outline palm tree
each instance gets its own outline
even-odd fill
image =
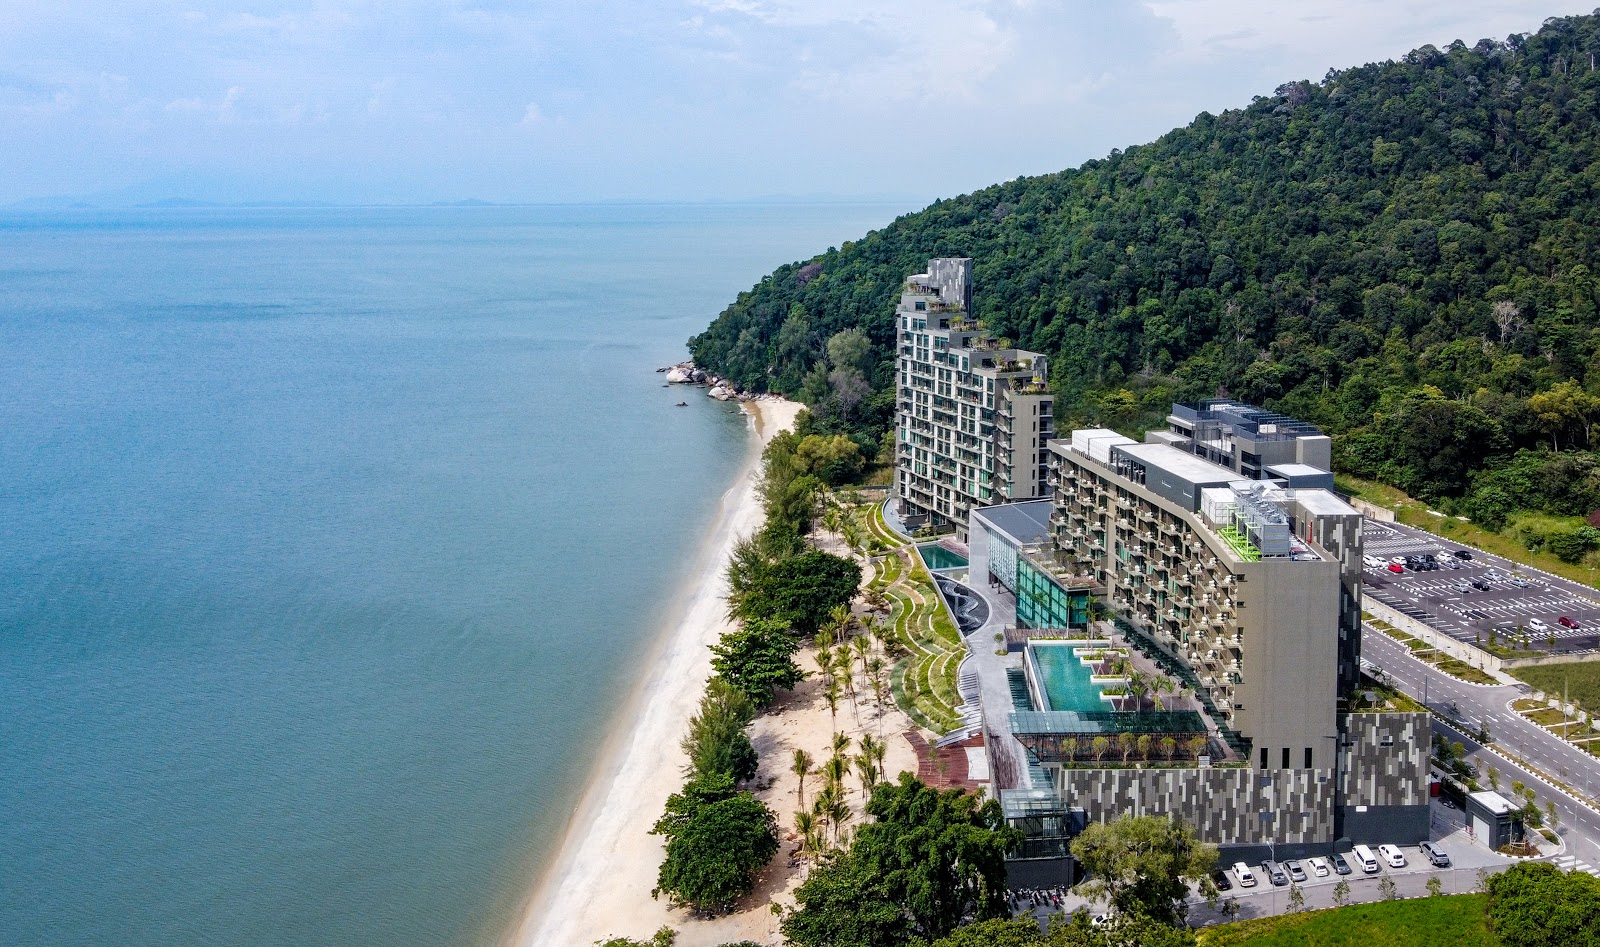
[[[833,801],[828,810],[829,821],[833,831],[836,844],[841,841],[840,834],[841,829],[851,820],[852,814],[850,807],[842,795]]]
[[[829,616],[828,626],[834,634],[837,642],[843,642],[853,622],[853,617],[848,605],[842,604],[834,606]]]
[[[802,851],[806,853],[813,853],[819,848],[817,836],[817,817],[811,812],[803,809],[795,812],[795,828],[801,837]]]
[[[875,697],[881,712],[884,702],[884,690],[881,679],[884,668],[884,662],[880,657],[872,656],[866,660],[865,668]]]
[[[1144,696],[1149,692],[1149,682],[1147,676],[1142,672],[1135,670],[1130,674],[1127,686],[1129,695],[1132,697],[1135,711],[1141,709]]]
[[[819,647],[815,653],[814,660],[818,667],[820,673],[824,679],[831,678],[833,669],[833,655],[830,650],[824,647]]]
[[[878,774],[871,755],[866,751],[855,757],[854,761],[857,774],[862,786],[863,799],[869,796],[877,781]]]
[[[823,766],[823,775],[827,782],[827,788],[834,791],[837,796],[842,792],[843,780],[848,771],[848,764],[845,758],[840,756],[833,756]]]
[[[1172,678],[1164,674],[1159,674],[1154,679],[1151,686],[1158,708],[1165,712],[1168,706],[1164,696],[1171,693],[1175,690],[1175,683]]]
[[[824,689],[824,697],[829,706],[831,719],[836,723],[837,707],[840,695],[840,689],[838,679],[830,676]]]
[[[852,741],[848,734],[841,732],[835,732],[832,737],[832,748],[835,756],[840,756],[846,754],[850,747]]]
[[[803,749],[794,749],[791,771],[798,777],[797,793],[799,805],[804,806],[804,782],[807,776],[811,773],[814,761],[810,754]]]

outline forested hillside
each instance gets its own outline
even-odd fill
[[[1600,505],[1600,325],[1600,15],[1548,20],[1536,34],[1416,50],[1398,60],[1329,73],[1319,81],[1290,82],[1239,110],[1207,114],[1159,139],[1056,174],[1016,180],[935,204],[842,247],[780,268],[739,298],[690,344],[696,361],[749,387],[799,396],[814,408],[814,429],[849,432],[864,444],[882,433],[892,412],[892,312],[902,280],[934,256],[974,257],[977,311],[996,334],[1051,355],[1060,426],[1091,420],[1132,432],[1159,423],[1170,401],[1226,393],[1314,421],[1336,436],[1336,465],[1346,472],[1381,480],[1496,528],[1519,510],[1581,516]],[[864,358],[850,358],[852,334],[828,344],[837,334],[858,326],[872,343]]]

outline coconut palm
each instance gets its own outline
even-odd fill
[[[841,732],[835,732],[832,737],[832,747],[834,755],[838,756],[846,754],[850,747],[852,741],[848,734]]]
[[[834,756],[824,763],[822,770],[828,788],[833,790],[837,794],[842,793],[843,780],[848,771],[849,764],[845,757],[839,756]]]
[[[836,723],[837,707],[840,696],[840,687],[837,678],[829,676],[823,692],[823,696],[829,706],[831,719]]]
[[[832,803],[828,809],[829,822],[833,832],[836,844],[842,841],[841,836],[841,830],[852,819],[852,813],[850,807],[841,794]]]
[[[814,853],[819,849],[818,828],[818,819],[812,812],[801,809],[795,813],[795,827],[801,838],[802,851],[806,853]]]
[[[798,778],[797,797],[800,805],[804,806],[804,783],[806,778],[812,771],[814,761],[810,754],[803,749],[796,748],[793,754],[791,770]]]

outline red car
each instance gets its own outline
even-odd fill
[[[1580,622],[1573,618],[1568,616],[1563,616],[1557,619],[1559,625],[1571,629],[1577,629],[1581,628]]]
[[[1397,563],[1389,563],[1387,568],[1391,573],[1400,574],[1405,572],[1404,566]]]

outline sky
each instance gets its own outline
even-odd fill
[[[5,0],[0,10],[0,205],[63,195],[103,202],[158,200],[367,202],[828,199],[929,200],[1029,174],[1054,171],[1151,139],[1205,111],[1238,107],[1292,79],[1320,79],[1328,69],[1400,57],[1411,48],[1535,31],[1546,17],[1589,11],[1521,0],[1148,0],[635,0],[198,2],[142,0]]]

